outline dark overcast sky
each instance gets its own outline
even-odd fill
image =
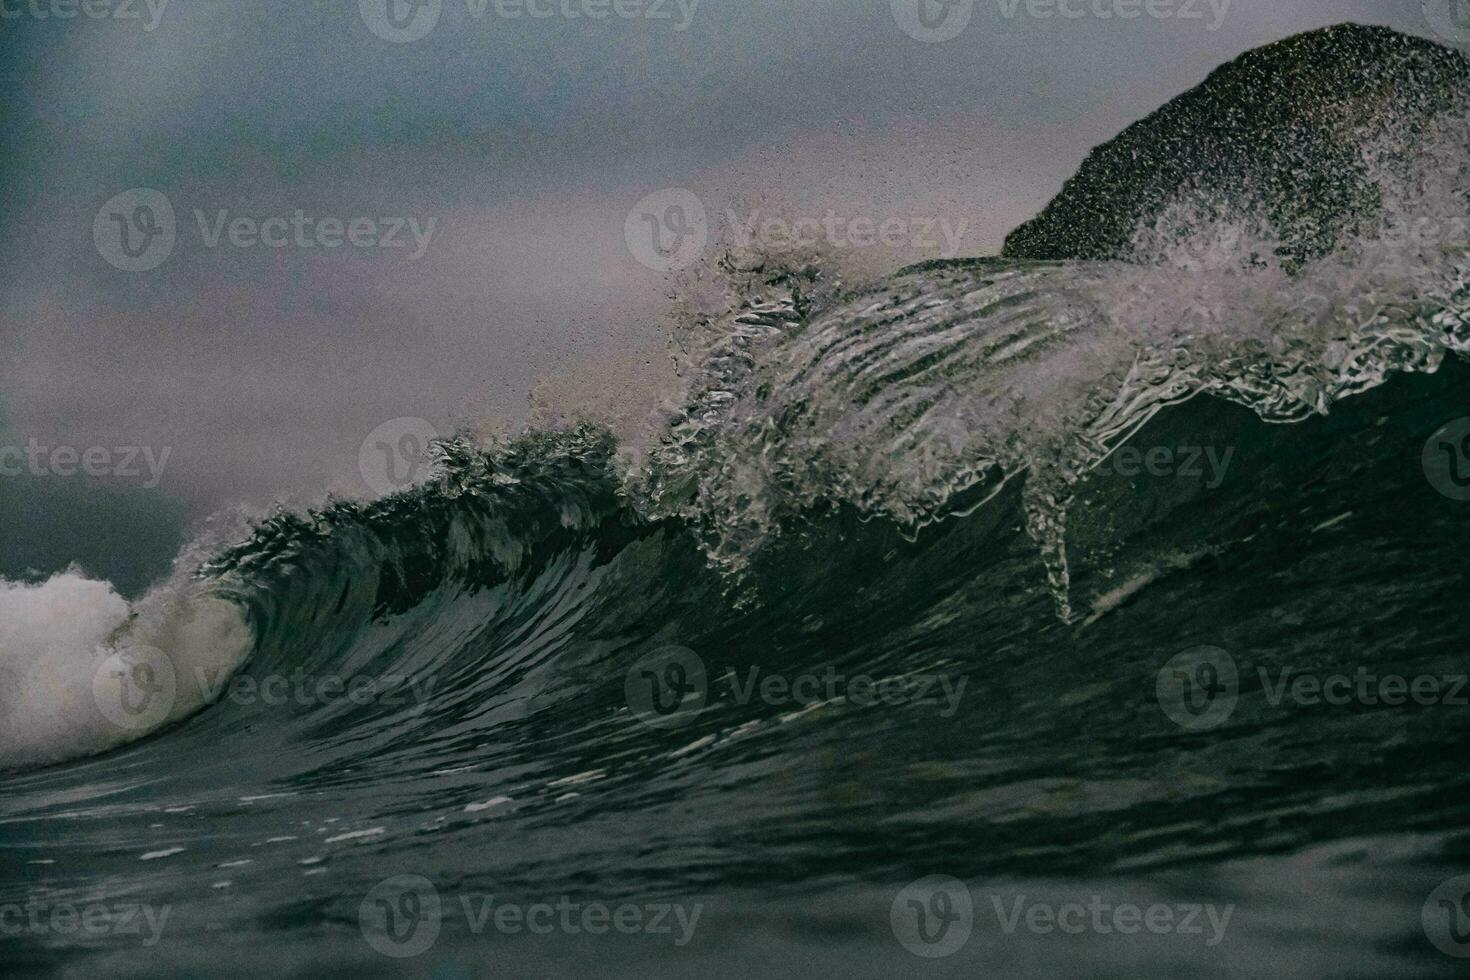
[[[20,0],[2,0],[15,19],[0,19],[3,155],[0,159],[0,395],[11,439],[36,437],[46,444],[170,446],[172,453],[162,488],[200,513],[218,505],[361,486],[356,466],[362,437],[385,419],[421,415],[442,426],[465,407],[516,417],[538,374],[619,351],[658,351],[667,277],[640,264],[624,243],[624,223],[635,201],[665,187],[688,187],[709,203],[766,199],[793,216],[843,215],[964,222],[960,254],[992,253],[1010,228],[1043,205],[1091,148],[1247,49],[1314,27],[1351,19],[1431,35],[1420,0],[1232,0],[1213,31],[1210,0],[1198,0],[1204,20],[1006,17],[1009,0],[979,0],[963,34],[930,44],[904,34],[887,0],[701,0],[684,30],[675,0],[672,20],[528,18],[471,17],[465,0],[445,0],[435,29],[415,42],[391,43],[374,34],[356,0],[169,2],[151,32],[145,0],[141,20],[39,18]],[[435,231],[420,260],[401,250],[208,247],[194,217],[291,215],[298,208],[314,216],[434,219]],[[177,243],[154,271],[126,272],[109,265],[94,242],[94,220],[106,201],[134,187],[162,191],[177,211]],[[881,257],[892,267],[936,253],[908,248]]]

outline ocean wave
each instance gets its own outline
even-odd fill
[[[437,475],[425,485],[370,504],[335,501],[307,514],[282,512],[256,524],[244,540],[207,559],[192,551],[168,584],[131,610],[105,586],[69,574],[38,586],[6,585],[23,651],[1,689],[10,725],[0,765],[32,765],[100,751],[177,721],[207,704],[210,685],[245,663],[257,671],[402,655],[383,628],[414,613],[481,603],[437,657],[441,663],[525,615],[525,593],[547,602],[565,594],[540,583],[549,569],[604,567],[639,540],[697,541],[733,614],[775,601],[771,562],[828,537],[833,521],[884,522],[911,542],[931,526],[991,508],[998,527],[1017,516],[1035,544],[1060,622],[1075,618],[1068,529],[1079,486],[1158,413],[1204,395],[1244,406],[1269,423],[1304,421],[1404,373],[1432,373],[1470,344],[1470,244],[1448,233],[1402,241],[1391,233],[1435,217],[1442,230],[1465,218],[1470,172],[1463,101],[1441,97],[1441,82],[1461,64],[1411,44],[1388,73],[1435,76],[1394,105],[1389,87],[1353,129],[1353,185],[1375,202],[1350,228],[1334,218],[1331,248],[1300,249],[1306,219],[1249,190],[1301,157],[1297,149],[1258,159],[1253,185],[1208,187],[1201,172],[1158,193],[1133,217],[1127,253],[1098,260],[1009,257],[931,262],[853,291],[820,255],[772,255],[755,246],[722,254],[711,274],[719,300],[681,324],[688,397],[636,444],[620,445],[596,428],[531,433],[507,445],[479,446],[466,436],[440,442]],[[128,677],[156,653],[187,688],[153,724],[117,734],[115,724],[48,723],[79,702],[106,657],[121,656]],[[32,667],[67,662],[59,700],[33,692]],[[1064,229],[1069,209],[1086,211],[1085,179],[1049,211],[1043,226]],[[53,636],[40,627],[58,605],[76,610]],[[1124,148],[1164,124],[1153,119],[1119,141]],[[1415,153],[1390,152],[1413,124]],[[1329,32],[1315,43],[1337,51],[1342,35]],[[682,550],[658,552],[683,570]],[[1117,152],[1096,157],[1103,173]],[[585,596],[566,600],[586,615]],[[1347,145],[1334,127],[1333,153]],[[211,684],[193,680],[207,664]]]

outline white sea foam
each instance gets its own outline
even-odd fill
[[[0,769],[27,768],[102,752],[189,716],[205,704],[206,696],[198,677],[233,673],[250,651],[253,637],[237,606],[200,584],[175,578],[130,604],[108,584],[69,570],[40,583],[0,582]]]
[[[1283,259],[1267,217],[1242,204],[1203,206],[1193,188],[1139,235],[1140,262],[1045,262],[1005,259],[916,268],[834,301],[811,301],[824,282],[823,270],[773,260],[721,267],[731,286],[689,321],[690,397],[630,473],[629,497],[655,517],[676,516],[699,526],[712,563],[738,574],[759,548],[821,503],[843,502],[911,529],[972,509],[1016,474],[1026,474],[1022,498],[1028,531],[1040,546],[1061,619],[1072,618],[1065,542],[1069,506],[1077,482],[1160,410],[1200,395],[1242,404],[1270,422],[1302,421],[1399,373],[1436,371],[1448,355],[1470,356],[1470,149],[1463,113],[1457,109],[1419,137],[1408,160],[1380,150],[1403,136],[1393,130],[1362,146],[1363,165],[1383,205],[1322,256],[1297,269]]]

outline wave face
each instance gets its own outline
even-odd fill
[[[1322,240],[1271,218],[1273,150],[1252,170],[1165,187],[1190,159],[1137,176],[1151,204],[1078,204],[1088,171],[1020,238],[1069,255],[931,262],[854,293],[837,291],[822,264],[730,259],[731,303],[687,324],[690,393],[642,444],[622,446],[596,428],[530,434],[505,447],[446,441],[434,480],[386,500],[273,516],[133,607],[79,576],[0,590],[9,673],[0,673],[0,820],[6,842],[0,902],[128,900],[170,910],[146,971],[258,972],[266,946],[273,970],[393,972],[402,949],[367,925],[367,898],[389,875],[424,875],[444,898],[698,901],[706,918],[675,962],[703,974],[748,975],[751,968],[902,972],[917,964],[889,926],[894,895],[912,880],[939,873],[971,883],[981,935],[943,965],[961,974],[1190,974],[1453,975],[1421,932],[1420,905],[1467,857],[1470,781],[1460,757],[1470,713],[1445,703],[1308,702],[1280,694],[1293,677],[1451,678],[1464,674],[1464,560],[1470,537],[1451,423],[1465,415],[1470,273],[1467,241],[1395,230],[1470,219],[1466,106],[1434,88],[1459,56],[1368,30],[1339,29],[1243,59],[1243,67],[1295,64],[1304,100],[1338,63],[1300,52],[1388,52],[1360,101],[1351,170],[1376,207]],[[1070,944],[996,928],[989,902],[1094,895],[1211,900],[1240,907],[1223,941],[1141,949],[1094,935]],[[531,970],[567,956],[632,974],[673,953],[655,944],[608,948],[477,933],[472,920],[445,914],[423,971]],[[139,951],[111,936],[5,933],[0,949],[18,967],[140,972]],[[141,663],[176,679],[168,707],[120,736],[114,713]],[[1228,712],[1167,691],[1203,647],[1229,672]],[[1129,217],[1127,256],[1111,230],[1048,238],[1074,206]],[[1216,88],[1236,98],[1239,71],[1226,70],[1160,117],[1197,128]],[[1298,145],[1323,173],[1343,172],[1341,136]],[[1232,198],[1236,177],[1261,192]]]

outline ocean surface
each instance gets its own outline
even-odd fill
[[[165,581],[133,603],[79,574],[0,585],[0,957],[4,973],[74,976],[664,976],[1463,977],[1470,948],[1470,707],[1466,557],[1470,552],[1470,137],[1463,99],[1426,99],[1422,58],[1462,73],[1464,60],[1425,43],[1339,29],[1305,43],[1339,58],[1386,44],[1396,100],[1337,91],[1331,110],[1362,109],[1354,129],[1337,132],[1314,185],[1337,219],[1280,211],[1280,187],[1190,183],[1149,198],[1127,241],[1056,254],[939,261],[850,288],[817,257],[735,255],[720,267],[725,298],[682,328],[686,393],[632,443],[592,424],[491,445],[446,439],[414,487],[370,503],[340,501],[202,535]],[[1352,141],[1352,185],[1373,194],[1334,193],[1344,139]],[[1212,127],[1198,111],[1171,124]]]

